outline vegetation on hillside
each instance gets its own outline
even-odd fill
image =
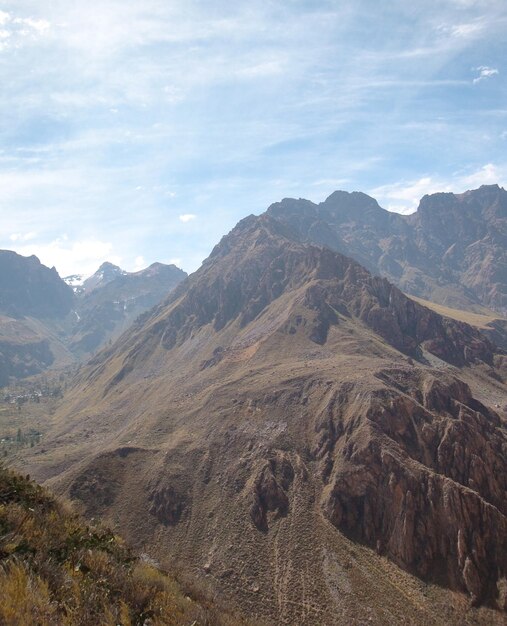
[[[68,506],[52,497],[47,491],[30,480],[0,466],[0,624],[11,626],[81,625],[86,626],[185,625],[194,626],[217,623],[208,610],[182,592],[176,581],[147,562],[135,557],[119,538],[106,529],[87,525]],[[230,620],[223,620],[229,624],[237,623]]]

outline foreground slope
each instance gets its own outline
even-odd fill
[[[505,390],[505,358],[483,335],[465,323],[443,317],[408,298],[385,279],[373,277],[357,263],[328,249],[299,243],[292,229],[268,215],[247,218],[222,240],[200,270],[184,281],[161,306],[143,317],[109,349],[99,354],[90,364],[56,416],[43,449],[35,449],[28,460],[30,471],[81,503],[88,515],[105,517],[123,529],[129,539],[207,579],[244,610],[277,624],[355,624],[368,620],[377,624],[503,623],[507,548]],[[470,610],[469,601],[491,607]]]
[[[505,316],[507,312],[507,192],[495,184],[460,194],[438,193],[423,197],[416,212],[411,215],[400,215],[381,208],[375,200],[364,193],[337,191],[319,205],[305,200],[286,199],[271,206],[268,212],[274,217],[291,225],[296,231],[299,239],[327,246],[354,258],[373,272],[386,277],[407,293],[452,307],[480,311],[482,306],[490,307]]]
[[[195,624],[239,624],[225,615],[223,619],[213,619],[210,610],[200,605],[184,594],[174,579],[158,570],[146,560],[138,559],[120,539],[104,528],[86,525],[75,513],[33,482],[0,466],[0,623],[11,626],[79,626],[149,624],[156,626],[171,626]]]

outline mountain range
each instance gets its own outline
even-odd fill
[[[362,193],[335,192],[319,205],[306,200],[285,199],[269,208],[267,213],[290,225],[299,240],[324,245],[355,259],[372,272],[387,278],[406,293],[448,306],[481,312],[483,307],[488,307],[505,316],[507,312],[507,192],[495,184],[460,194],[440,193],[424,196],[420,202],[417,211],[410,215],[401,215],[382,209],[374,199]]]
[[[23,466],[53,489],[77,501],[88,516],[104,518],[121,529],[129,541],[166,563],[176,563],[194,577],[204,577],[212,588],[251,617],[269,624],[503,624],[507,607],[507,393],[507,354],[477,325],[454,314],[443,315],[406,295],[393,281],[415,296],[461,306],[483,315],[486,305],[502,313],[505,191],[493,186],[460,195],[442,194],[424,198],[415,216],[391,216],[364,194],[335,193],[319,206],[303,200],[284,200],[259,216],[248,216],[220,241],[198,271],[184,279],[162,302],[143,314],[111,345],[107,345],[83,367],[55,416],[41,446],[25,452]],[[483,270],[481,286],[470,280],[473,267]],[[373,275],[367,268],[378,268],[391,279]]]
[[[175,266],[156,263],[139,272],[129,273],[109,263],[105,263],[90,277],[81,284],[78,276],[67,279],[71,286],[59,276],[55,268],[46,268],[35,256],[24,257],[11,251],[0,251],[0,387],[8,384],[9,380],[38,374],[50,367],[62,367],[86,359],[102,345],[115,338],[129,326],[136,317],[160,302],[187,274]]]

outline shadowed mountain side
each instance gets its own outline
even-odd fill
[[[59,276],[55,268],[50,269],[40,263],[39,259],[35,256],[25,257],[9,250],[0,250],[0,312],[13,317],[32,316],[40,319],[49,318],[62,318],[71,310],[73,302],[73,291]]]
[[[0,387],[8,385],[10,377],[21,378],[39,373],[53,364],[55,358],[53,354],[47,336],[39,335],[30,325],[30,321],[26,319],[20,320],[0,315]]]
[[[211,585],[251,614],[277,624],[349,624],[371,619],[377,624],[440,623],[442,614],[449,624],[501,623],[503,616],[485,608],[469,613],[462,591],[478,602],[505,609],[507,523],[504,494],[507,486],[505,413],[485,405],[460,378],[460,369],[474,383],[478,375],[490,404],[505,399],[504,358],[478,331],[464,323],[443,317],[411,300],[384,279],[373,277],[357,263],[328,249],[298,243],[289,228],[267,215],[247,218],[219,243],[199,271],[182,282],[163,304],[141,318],[112,347],[99,353],[88,365],[58,413],[42,450],[27,452],[30,471],[81,503],[88,515],[105,516],[120,526],[129,539],[167,560],[180,561],[193,574],[206,573]],[[406,571],[432,583],[427,587]]]

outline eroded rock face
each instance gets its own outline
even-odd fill
[[[507,573],[507,475],[505,471],[506,436],[498,416],[473,399],[466,385],[448,376],[438,379],[398,373],[398,384],[406,393],[384,388],[358,405],[356,389],[342,389],[329,405],[318,423],[315,454],[321,461],[322,479],[324,483],[323,510],[332,523],[355,539],[363,541],[405,568],[424,578],[467,591],[475,603],[496,597],[498,580]],[[392,380],[396,372],[379,372],[380,378]]]
[[[278,456],[270,459],[259,472],[254,480],[253,493],[253,501],[250,511],[250,515],[253,522],[258,529],[263,531],[267,531],[269,527],[268,523],[269,517],[283,517],[288,514],[289,506],[289,499],[287,493],[292,483],[294,476],[294,470],[289,460],[283,456]]]
[[[171,526],[177,524],[180,520],[186,507],[186,501],[185,497],[171,486],[167,486],[156,489],[150,494],[149,499],[151,504],[149,510],[150,514],[155,516],[162,524]]]

